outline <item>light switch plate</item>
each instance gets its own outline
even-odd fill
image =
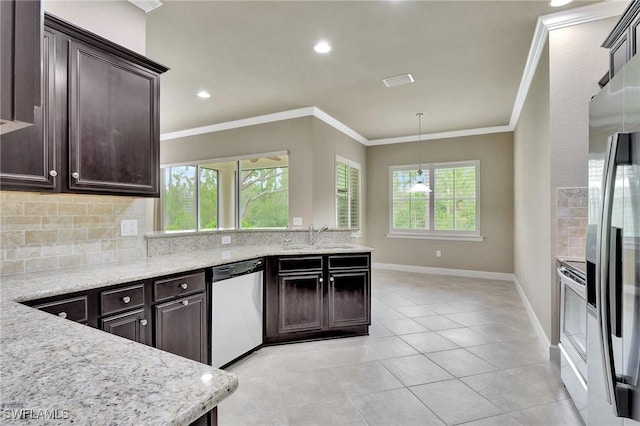
[[[137,221],[138,220],[135,219],[131,220],[121,220],[121,236],[125,237],[130,236],[137,236],[138,231],[137,230]]]
[[[302,226],[303,222],[302,217],[294,217],[293,220],[293,226]]]
[[[231,236],[222,236],[221,239],[221,244],[225,245],[230,244],[231,244]]]

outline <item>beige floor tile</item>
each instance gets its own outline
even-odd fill
[[[546,357],[541,351],[541,349],[537,343],[532,347],[527,344],[519,342],[501,342],[484,345],[468,347],[467,350],[482,358],[488,362],[501,369],[508,369],[541,363],[547,361]]]
[[[505,415],[496,416],[474,421],[468,422],[460,425],[467,426],[525,426],[512,417],[508,414],[503,414]],[[527,425],[530,426],[542,426],[544,425]],[[544,426],[553,426],[545,423]],[[563,426],[562,424],[557,426]]]
[[[431,304],[426,304],[424,307],[439,314],[450,314],[461,313],[466,311],[466,309],[460,306],[454,304],[452,303],[443,302],[439,303]]]
[[[456,377],[462,377],[496,371],[496,367],[464,349],[454,349],[445,351],[426,354],[427,357],[442,367]]]
[[[338,386],[350,396],[360,395],[394,389],[403,387],[402,383],[398,380],[384,367],[378,361],[346,366],[333,368],[333,374],[336,380],[334,386]]]
[[[366,421],[368,425],[372,426],[379,425],[398,425],[409,426],[414,425],[418,426],[443,425],[444,423],[439,419],[407,389],[399,389],[366,395],[353,398],[354,403]]]
[[[287,407],[324,402],[340,399],[344,399],[346,395],[340,388],[335,386],[336,379],[330,367],[302,372],[294,372],[282,374],[276,377],[282,397],[282,406]]]
[[[425,332],[423,333],[411,334],[400,336],[403,340],[421,353],[427,353],[459,348],[458,346],[441,336],[435,332]]]
[[[367,425],[358,411],[349,399],[345,397],[342,399],[321,403],[304,405],[287,408],[286,412],[287,420],[290,425],[305,426],[349,425],[350,426]]]
[[[464,328],[447,329],[438,331],[440,335],[451,341],[459,346],[464,347],[481,345],[495,342],[495,339],[464,327]]]
[[[550,363],[547,362],[539,364],[507,370],[505,372],[528,382],[533,387],[542,392],[552,396],[557,400],[564,400],[570,397],[563,384],[560,375],[560,368]]]
[[[395,358],[382,361],[383,365],[398,379],[406,386],[411,386],[447,380],[453,378],[450,374],[423,355],[414,355],[412,356]]]
[[[226,410],[220,407],[218,411],[218,423],[222,426],[263,426],[267,425],[272,426],[288,426],[289,422],[285,410],[281,409],[248,413],[243,415],[228,415]]]
[[[413,320],[428,328],[430,330],[435,331],[463,327],[463,325],[447,318],[441,315],[436,315],[434,316],[430,316],[415,318]]]
[[[409,389],[429,408],[441,419],[450,425],[471,421],[501,414],[503,411],[459,380],[455,379],[446,381],[418,386]]]
[[[410,306],[394,308],[399,312],[404,315],[410,318],[420,317],[424,317],[432,315],[440,315],[432,310],[430,310],[423,306],[416,305],[414,306]]]
[[[418,354],[419,352],[400,338],[397,336],[390,336],[373,339],[369,339],[364,343],[366,350],[378,360],[405,356]]]
[[[378,323],[387,329],[394,334],[398,335],[402,335],[423,332],[429,330],[413,320],[408,318],[403,319],[387,320],[378,321]]]
[[[547,403],[553,402],[553,396],[542,393],[531,386],[525,381],[510,375],[502,371],[480,374],[459,379],[503,410],[507,412],[528,408]]]
[[[557,402],[512,413],[510,415],[524,425],[551,425],[574,426],[581,426],[584,424],[580,416],[571,405],[569,401]]]

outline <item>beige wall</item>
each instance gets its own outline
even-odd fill
[[[550,202],[551,198],[550,175],[549,84],[549,76],[548,45],[543,52],[514,133],[514,253],[514,272],[546,335],[551,337],[551,287],[549,269],[551,254],[551,231]]]
[[[144,55],[146,39],[146,20],[144,11],[125,0],[97,1],[86,1],[44,0],[44,7],[45,11],[77,25],[121,45]]]
[[[441,162],[465,160],[480,160],[480,233],[486,238],[480,242],[404,239],[386,238],[389,228],[389,165],[415,164],[419,150],[417,142],[369,147],[367,154],[367,244],[375,248],[372,260],[382,263],[508,273],[513,271],[513,164],[512,133],[492,134],[421,142],[423,162]],[[442,256],[436,258],[436,250],[441,250]]]
[[[194,162],[286,150],[289,155],[289,214],[291,227],[293,217],[303,217],[303,228],[311,224],[318,226],[325,224],[335,228],[335,154],[340,155],[360,163],[364,169],[366,165],[366,147],[312,116],[294,119],[164,141],[161,142],[161,164],[168,164]],[[363,175],[363,189],[367,183]]]
[[[557,188],[568,187],[584,187],[588,186],[587,175],[587,166],[589,131],[589,99],[600,91],[598,82],[608,70],[608,50],[600,47],[619,19],[611,18],[551,31],[549,37],[550,144],[550,183],[551,189],[550,216],[552,225],[551,232],[551,252],[548,270],[552,289],[551,298],[552,305],[551,318],[551,342],[555,344],[559,341],[560,314],[559,301],[559,289],[555,273],[555,259],[558,254],[559,240],[557,222],[558,211]]]

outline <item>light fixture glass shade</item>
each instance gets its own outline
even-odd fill
[[[418,174],[413,180],[413,184],[410,189],[410,192],[431,192],[430,188],[425,184],[425,178],[421,169],[418,170]]]

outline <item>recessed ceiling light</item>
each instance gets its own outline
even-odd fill
[[[554,7],[558,7],[563,6],[571,2],[573,0],[551,0],[550,2],[550,6]]]
[[[197,94],[197,96],[203,99],[207,99],[211,97],[210,93],[206,91],[202,90],[204,91],[199,91]]]
[[[330,52],[332,48],[331,47],[327,41],[322,40],[318,42],[313,47],[315,52],[323,54]]]

